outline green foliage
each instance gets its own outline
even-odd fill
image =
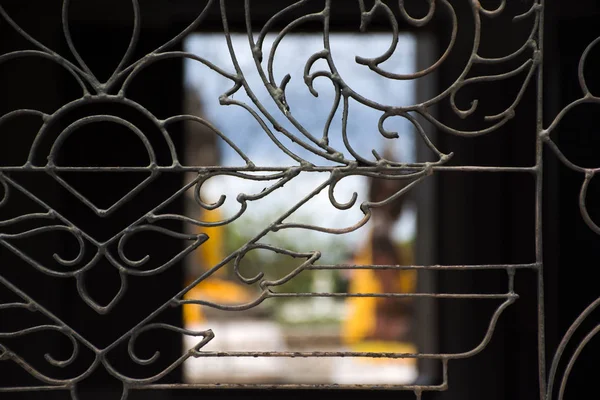
[[[347,262],[349,250],[349,243],[341,236],[321,234],[315,234],[302,229],[293,229],[268,234],[259,241],[261,243],[296,252],[308,253],[320,251],[323,257],[316,262],[330,264]],[[254,277],[260,272],[264,273],[264,280],[275,280],[285,277],[305,262],[307,258],[297,258],[279,254],[272,251],[261,249],[256,249],[248,252],[240,264],[240,273],[245,277]],[[243,246],[256,236],[248,227],[264,226],[266,221],[272,221],[284,213],[280,210],[274,209],[271,215],[261,215],[259,220],[250,216],[245,218],[244,224],[227,225],[226,242],[227,255]],[[304,293],[313,291],[313,276],[315,271],[303,271],[284,284],[273,288],[277,292]],[[345,287],[341,274],[336,271],[330,275],[334,278],[332,285],[334,290]],[[298,222],[309,224],[318,224],[306,216]],[[252,286],[259,290],[258,283]],[[233,277],[232,268],[230,271]]]

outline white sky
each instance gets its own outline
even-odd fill
[[[218,98],[232,86],[232,82],[195,61],[186,60],[186,85],[198,90],[204,109],[204,116],[241,148],[257,166],[291,166],[297,164],[274,145],[250,113],[239,107],[219,105]],[[324,78],[315,80],[314,85],[320,96],[316,99],[309,91],[303,80],[304,65],[310,56],[323,48],[321,34],[288,35],[280,44],[274,64],[275,79],[278,83],[288,72],[292,78],[286,90],[286,96],[291,112],[307,131],[316,137],[321,137],[326,119],[331,109],[335,93],[331,82]],[[414,102],[414,83],[410,81],[392,81],[380,77],[367,68],[354,62],[354,56],[373,57],[382,54],[390,46],[391,35],[366,35],[332,34],[330,39],[333,57],[343,79],[357,92],[367,98],[389,105],[404,105]],[[394,149],[397,160],[414,162],[414,138],[411,124],[399,118],[387,120],[386,129],[400,132],[400,139],[391,140],[383,138],[377,130],[377,123],[382,113],[356,103],[351,103],[348,129],[350,144],[364,157],[372,160],[371,149],[382,151],[387,141]],[[366,182],[360,177],[348,177],[336,186],[336,196],[340,202],[348,201],[355,191],[360,199],[352,209],[344,211],[337,210],[330,203],[325,191],[296,212],[288,221],[310,220],[322,226],[341,227],[353,225],[361,218],[360,203],[365,200]],[[249,210],[257,215],[274,216],[293,206],[298,200],[316,187],[326,178],[323,174],[307,173],[297,177],[283,188],[252,205]],[[261,103],[279,122],[298,137],[303,138],[302,133],[295,129],[280,112],[261,80],[251,55],[246,34],[232,36],[237,59],[252,90]],[[196,34],[186,41],[186,50],[203,57],[229,72],[235,71],[223,34]],[[227,214],[234,213],[239,205],[235,200],[238,193],[259,193],[265,185],[233,178],[213,178],[206,186],[208,197],[216,200],[222,193],[229,197],[223,208]],[[414,72],[416,46],[412,36],[401,36],[395,56],[380,66],[396,73]],[[400,219],[396,230],[397,240],[407,240],[415,234],[415,212],[410,207]],[[312,154],[288,140],[281,134],[274,132],[280,140],[296,154],[317,165],[332,165],[328,161]],[[330,145],[348,155],[343,145],[341,131],[341,105],[336,114],[329,133]],[[243,161],[222,141],[221,152],[222,164],[228,166],[244,166]],[[285,233],[295,237],[299,235],[313,235],[320,241],[326,241],[329,236],[296,230]],[[265,42],[263,66],[264,70],[274,36],[269,36]],[[233,98],[253,105],[242,89]],[[352,242],[357,241],[365,232],[361,230],[347,235]],[[323,64],[316,63],[312,71],[323,69]]]

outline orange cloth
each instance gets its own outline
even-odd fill
[[[200,299],[220,304],[241,304],[250,302],[252,298],[247,290],[237,283],[230,282],[220,279],[215,278],[202,282],[188,292],[184,297],[186,299]],[[205,316],[201,306],[192,304],[184,304],[183,313],[184,311],[184,320],[186,324],[197,324],[205,322]]]
[[[364,341],[374,331],[376,324],[376,309],[377,303],[381,299],[370,297],[352,297],[347,299],[347,304],[349,308],[349,314],[342,326],[342,339],[345,344],[351,347],[356,351],[395,352],[399,345],[406,351],[399,352],[415,352],[414,346],[408,343]],[[382,288],[373,270],[362,269],[352,271],[348,293],[380,293]],[[417,272],[413,270],[402,270],[399,274],[397,285],[398,292],[403,293],[415,292],[416,286]],[[356,265],[372,265],[372,250],[369,239],[368,244],[364,246],[353,260]],[[399,246],[399,252],[402,264],[410,266],[413,262],[412,248],[408,245]],[[385,348],[389,350],[381,350]]]
[[[201,282],[184,295],[184,299],[200,299],[221,304],[241,304],[251,301],[251,297],[249,291],[240,284],[227,281],[221,278],[226,274],[225,268],[221,268],[205,281]],[[201,245],[194,254],[195,256],[194,261],[205,271],[220,263],[225,258],[224,249],[225,231],[223,226],[216,227],[196,227],[196,233],[205,233],[209,236],[209,240]],[[192,304],[184,304],[183,309],[184,324],[195,324],[205,322],[205,316],[201,306]],[[201,221],[214,223],[222,220],[222,216],[219,210],[202,212]]]

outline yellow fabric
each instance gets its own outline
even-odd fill
[[[347,303],[350,308],[350,313],[348,318],[344,322],[342,328],[342,339],[346,345],[355,345],[361,342],[375,330],[376,318],[375,308],[379,299],[370,297],[354,297],[348,298]],[[381,286],[376,277],[373,270],[354,270],[349,285],[349,293],[377,293],[382,291]],[[399,275],[398,288],[400,292],[406,293],[415,292],[417,274],[415,270],[402,270]],[[372,265],[372,251],[369,240],[367,245],[363,247],[354,260],[355,265]],[[403,246],[400,252],[402,264],[410,265],[413,261],[412,249],[408,246]]]
[[[351,350],[355,352],[387,353],[406,354],[414,354],[418,352],[416,346],[410,343],[382,341],[365,341],[363,342],[352,345]],[[391,362],[402,364],[416,364],[416,358],[361,358],[360,360],[367,363],[376,364],[388,364]]]
[[[246,290],[238,284],[220,279],[211,279],[208,281],[202,282],[188,292],[184,297],[186,299],[200,299],[221,304],[240,304],[250,302],[252,299],[247,290]],[[191,304],[184,304],[184,316],[186,323],[195,324],[205,322],[205,317],[200,306]]]
[[[204,267],[205,270],[214,266],[223,260],[224,233],[225,234],[223,226],[219,226],[215,227],[197,227],[197,233],[204,233],[209,236],[209,240],[200,246],[197,252],[197,262]],[[219,209],[211,211],[203,211],[201,220],[208,223],[214,223],[224,220]],[[225,273],[224,269],[220,269],[213,274],[213,276],[221,276]]]
[[[198,284],[183,297],[186,299],[200,299],[221,304],[239,304],[251,301],[251,297],[248,291],[239,284],[222,279],[226,272],[224,268],[220,268],[208,279]],[[216,227],[197,227],[197,233],[205,233],[209,236],[209,240],[200,246],[195,253],[196,257],[195,262],[202,267],[205,271],[220,263],[224,258],[224,248],[225,232],[222,226]],[[184,322],[187,324],[195,324],[205,322],[205,316],[200,305],[184,304],[183,309]],[[212,211],[203,211],[201,218],[202,221],[212,223],[221,221],[223,218],[219,210]]]

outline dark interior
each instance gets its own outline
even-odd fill
[[[437,226],[435,263],[442,264],[503,263],[529,263],[535,261],[534,207],[535,207],[534,177],[509,173],[439,173],[435,178]],[[576,206],[583,177],[562,166],[551,152],[546,151],[544,181],[544,271],[547,367],[562,336],[580,313],[599,296],[598,236],[585,225]],[[449,389],[444,392],[423,394],[423,399],[539,399],[537,335],[537,275],[532,271],[517,272],[516,289],[521,298],[502,315],[494,336],[485,351],[470,359],[449,362]],[[38,300],[93,338],[112,337],[127,330],[134,312],[150,311],[180,290],[183,277],[181,268],[174,268],[156,278],[131,279],[123,306],[107,316],[92,317],[71,284],[39,275],[35,280],[20,271],[29,267],[5,247],[0,247],[1,273],[25,291],[38,293]],[[546,126],[559,109],[578,97],[577,64],[584,48],[599,35],[600,3],[594,0],[578,1],[547,1],[544,46],[544,122]],[[531,166],[535,161],[536,89],[533,81],[516,110],[516,117],[493,134],[472,140],[438,133],[438,147],[456,152],[454,163],[469,165],[504,165]],[[100,77],[108,75],[121,55],[131,30],[131,5],[123,0],[74,1],[71,28],[82,56]],[[0,113],[26,106],[51,111],[79,95],[80,89],[58,66],[20,61],[0,65]],[[180,114],[183,107],[183,63],[179,60],[157,64],[151,74],[140,74],[129,93],[159,117]],[[140,57],[178,33],[206,2],[191,0],[154,0],[143,2],[143,26],[135,57]],[[60,1],[2,1],[8,13],[35,37],[62,54],[69,54],[60,27]],[[489,309],[477,302],[456,306],[442,304],[438,312],[439,348],[451,352],[475,341],[474,335],[489,323]],[[581,110],[555,138],[565,153],[584,164],[598,159],[594,111]],[[444,89],[463,69],[462,61],[471,53],[471,11],[468,0],[454,1],[460,28],[456,47],[438,75],[437,85]],[[206,390],[199,394],[187,390],[132,391],[130,399],[241,398],[282,398],[308,395],[291,391]],[[32,122],[16,120],[4,126],[0,152],[0,165],[21,165],[32,141]],[[600,340],[589,343],[572,373],[566,398],[584,398],[595,386]],[[492,292],[505,290],[505,272],[496,279],[468,272],[438,279],[438,292]],[[505,106],[521,82],[509,80],[500,88],[490,89],[485,85],[472,85],[464,90],[465,101],[478,97],[491,110]],[[77,204],[43,173],[25,174],[19,181],[32,190],[41,191],[58,207],[76,210]],[[82,399],[118,399],[121,384],[104,373],[88,378],[80,389]],[[500,54],[510,51],[525,33],[518,25],[499,29],[500,35],[489,35],[481,47]],[[78,212],[81,223],[101,236],[118,229],[119,219],[128,217],[136,208],[135,202],[99,226],[93,213]],[[182,350],[168,336],[147,332],[138,345],[160,351],[165,360],[177,358]],[[87,151],[114,154],[115,159],[126,154],[139,154],[136,140],[123,140],[116,145],[109,141],[95,141]],[[69,357],[69,342],[58,336],[15,345],[32,354],[43,354],[50,349],[61,349]],[[0,387],[36,384],[32,378],[13,364],[0,362]],[[358,11],[354,3],[346,8],[335,8],[333,30],[358,32]],[[91,296],[103,303],[103,293],[119,289],[99,270],[88,277]],[[24,241],[23,252],[51,254],[58,248],[71,255],[75,241],[58,238],[32,248]],[[2,20],[0,24],[0,54],[22,47],[23,39]],[[262,0],[252,2],[253,21],[261,26],[272,13],[272,4],[282,7],[283,1]],[[174,179],[157,179],[139,201],[160,202],[161,192],[173,191]],[[64,392],[2,393],[2,399],[68,399]],[[600,50],[590,52],[586,74],[589,88],[600,87],[600,77],[594,74],[600,64]],[[466,129],[477,127],[477,121],[459,120],[450,108],[439,107],[440,121]],[[448,41],[448,21],[441,20],[421,30],[433,33],[442,50]],[[600,184],[593,182],[589,187],[587,204],[590,215],[600,216]],[[228,17],[232,30],[245,31],[242,2],[229,8]],[[388,399],[415,398],[412,392],[375,391],[370,393],[337,393]],[[93,178],[76,181],[79,189],[100,200],[106,194]],[[221,30],[218,2],[214,4],[201,31]],[[138,372],[124,350],[121,358],[110,359],[124,374],[134,376]],[[182,322],[179,310],[171,309],[159,318],[179,326]],[[164,241],[157,248],[167,256],[181,247],[179,242]],[[14,215],[30,212],[26,200],[2,211]],[[110,178],[115,191],[138,177]],[[61,161],[74,164],[81,153],[66,149]],[[0,319],[2,330],[18,329],[18,319]],[[142,125],[141,116],[123,108],[123,116]],[[176,370],[162,382],[180,382],[180,371]],[[131,243],[132,253],[144,251],[143,243]],[[417,8],[427,3],[414,1],[414,15],[424,11]],[[386,29],[386,24],[374,22],[371,29]],[[174,212],[184,207],[177,201],[170,206]],[[439,382],[441,370],[430,378]],[[317,392],[309,395],[332,395],[336,393]],[[585,325],[580,332],[588,332],[592,328]],[[99,104],[95,113],[108,106]],[[511,23],[504,18],[497,25]],[[589,319],[599,321],[597,313]],[[518,2],[510,1],[507,10]]]

